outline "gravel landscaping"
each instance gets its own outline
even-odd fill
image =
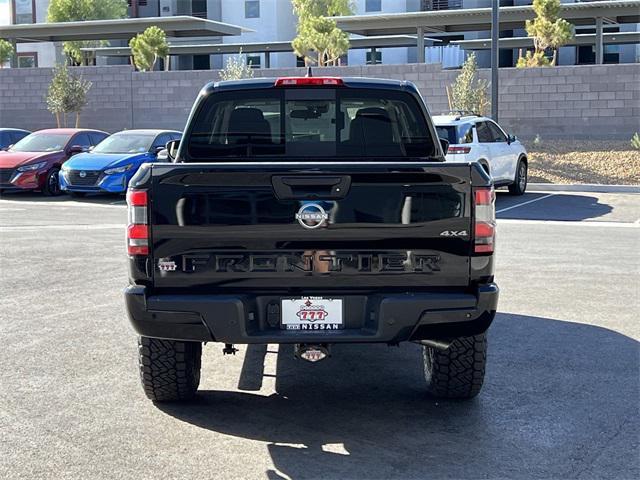
[[[632,148],[629,141],[561,140],[546,140],[542,139],[537,141],[524,141],[529,154],[529,182],[572,184],[577,183],[636,185],[640,184],[640,151]]]

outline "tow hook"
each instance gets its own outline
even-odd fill
[[[309,362],[314,363],[318,362],[330,356],[330,346],[327,344],[296,344],[294,350],[295,356]]]
[[[229,344],[227,343],[223,349],[223,355],[227,355],[230,354],[235,355],[237,351],[239,350],[232,345],[234,344]]]

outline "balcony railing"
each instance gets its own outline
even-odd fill
[[[463,0],[423,0],[423,10],[438,10],[461,9],[463,6]]]

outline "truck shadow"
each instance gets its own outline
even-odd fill
[[[392,478],[566,477],[571,475],[616,478],[635,478],[640,471],[636,444],[638,427],[639,364],[640,342],[605,328],[548,319],[500,313],[491,329],[488,373],[482,394],[472,401],[442,401],[429,397],[424,391],[419,346],[409,344],[397,349],[384,346],[343,346],[335,348],[331,359],[314,366],[294,359],[291,347],[281,346],[278,353],[267,353],[265,347],[249,347],[239,383],[241,389],[257,390],[262,386],[264,355],[277,355],[276,392],[268,395],[246,392],[203,391],[191,404],[158,404],[159,408],[169,415],[202,428],[237,437],[266,442],[275,468],[266,472],[267,478]]]
[[[600,199],[594,196],[560,193],[544,198],[549,193],[528,193],[520,197],[513,197],[503,192],[498,192],[496,200],[496,214],[498,219],[544,220],[567,221],[580,221],[602,217],[612,212],[613,208],[610,204],[600,203]],[[523,204],[530,201],[533,203]]]

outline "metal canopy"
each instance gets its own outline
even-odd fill
[[[272,42],[228,43],[206,44],[173,44],[169,46],[169,55],[177,55],[220,54],[238,54],[241,49],[243,53],[261,53],[294,52],[290,41],[276,41]],[[382,48],[405,47],[416,46],[416,36],[400,35],[398,36],[378,36],[350,39],[350,49]],[[132,55],[129,47],[99,47],[97,48],[82,48],[83,51],[92,52],[97,56],[111,56],[115,57]],[[425,39],[432,42],[439,42],[439,40]]]
[[[640,43],[640,32],[616,32],[614,33],[603,33],[603,40],[604,44],[635,44]],[[499,40],[500,48],[524,48],[533,47],[533,39],[529,37],[512,37],[508,38],[502,38]],[[453,41],[450,43],[457,45],[466,50],[486,50],[491,48],[491,39],[474,39],[472,40],[463,40]],[[585,45],[595,45],[597,39],[596,34],[578,34],[566,46]]]
[[[491,29],[491,8],[473,8],[469,9],[426,11],[390,14],[362,15],[335,17],[338,27],[348,32],[367,36],[376,35],[413,34],[420,28],[429,33],[435,33],[479,31]],[[602,18],[611,23],[640,23],[640,0],[613,0],[579,3],[561,4],[560,16],[576,25],[593,25],[596,18]],[[533,19],[535,14],[531,5],[523,6],[500,7],[499,12],[500,30],[523,29],[526,21]]]
[[[253,31],[242,27],[225,23],[189,16],[168,16],[166,17],[155,17],[66,22],[10,25],[0,25],[0,37],[17,43],[97,40],[130,39],[147,28],[154,25],[164,30],[168,37],[203,37],[239,35],[243,32]]]

